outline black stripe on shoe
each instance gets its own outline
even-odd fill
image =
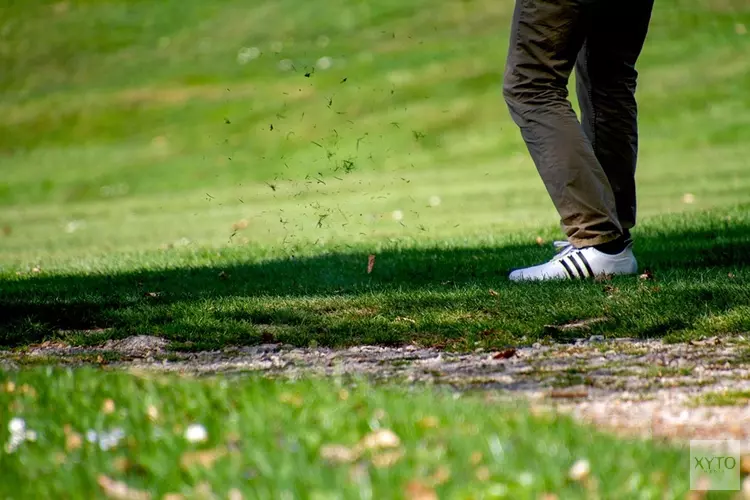
[[[577,255],[581,260],[585,266],[587,271],[588,271],[590,277],[594,277],[595,275],[588,261],[585,257],[581,251],[577,252]]]
[[[564,259],[561,259],[560,262],[562,264],[570,279],[577,279],[577,278],[574,274],[569,266],[565,261]]]
[[[568,257],[568,258],[575,267],[581,279],[586,278],[585,274],[572,254]]]

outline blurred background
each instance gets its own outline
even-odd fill
[[[39,259],[71,258],[117,250],[135,251],[193,245],[204,246],[246,245],[271,252],[304,247],[368,244],[401,239],[528,238],[555,233],[558,219],[502,100],[501,87],[513,3],[509,0],[331,0],[219,1],[3,0],[0,4],[0,258],[11,266]],[[640,63],[641,157],[638,174],[641,218],[667,212],[705,209],[748,201],[750,123],[750,4],[745,0],[657,0],[650,34]]]

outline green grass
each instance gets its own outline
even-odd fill
[[[742,406],[747,405],[750,400],[750,391],[746,390],[725,390],[715,392],[707,393],[695,399],[695,403],[697,404],[709,406]]]
[[[638,177],[641,221],[635,232],[640,265],[655,272],[655,283],[626,278],[608,283],[513,285],[506,281],[507,270],[549,258],[551,250],[535,241],[559,238],[554,212],[499,92],[512,3],[477,0],[462,2],[258,2],[108,2],[83,0],[61,3],[33,1],[0,5],[0,170],[0,346],[19,346],[54,337],[84,344],[139,333],[161,335],[188,349],[274,341],[300,345],[401,344],[410,342],[460,349],[499,346],[553,336],[544,326],[603,316],[592,333],[679,339],[750,331],[750,276],[744,266],[750,247],[748,148],[750,126],[750,68],[746,56],[750,42],[740,26],[750,25],[750,10],[744,3],[673,0],[658,3],[640,65],[641,155]],[[366,274],[367,255],[377,255],[373,274]],[[317,61],[332,58],[328,70]]]
[[[0,386],[0,407],[10,409],[0,419],[0,442],[4,447],[11,437],[7,426],[12,417],[23,418],[27,430],[36,432],[36,441],[22,441],[12,454],[0,454],[3,477],[0,488],[2,498],[90,498],[102,496],[96,480],[101,474],[162,499],[168,493],[179,493],[188,498],[200,498],[196,492],[207,487],[222,499],[234,488],[249,498],[419,498],[410,482],[435,491],[440,498],[489,498],[538,499],[544,493],[555,493],[560,498],[595,498],[621,498],[660,499],[683,498],[689,488],[689,453],[647,441],[621,440],[579,426],[551,413],[531,415],[526,408],[490,402],[477,396],[409,389],[375,387],[362,382],[326,381],[282,382],[253,378],[193,379],[84,370],[38,369],[4,376]],[[372,432],[388,430],[398,436],[394,447],[356,447]],[[584,482],[569,479],[571,466],[581,459],[590,462],[591,474]],[[340,445],[358,454],[352,463],[327,458],[333,445]],[[205,427],[208,439],[197,443],[187,442],[185,432],[192,423]],[[122,430],[117,444],[87,440],[89,430],[101,435]]]
[[[160,335],[182,350],[268,342],[328,346],[412,343],[464,350],[596,334],[682,340],[702,335],[729,335],[750,331],[750,241],[749,190],[750,88],[750,6],[737,0],[665,0],[657,3],[649,39],[640,63],[641,149],[638,179],[640,221],[635,233],[640,264],[654,273],[655,281],[626,278],[604,283],[510,284],[507,270],[549,258],[557,218],[499,92],[513,2],[509,0],[256,1],[25,0],[0,3],[0,345],[20,348],[51,338],[85,345],[134,334]],[[0,496],[9,498],[86,497],[99,496],[98,473],[140,488],[197,496],[204,481],[222,498],[234,487],[254,498],[372,498],[417,497],[407,483],[448,475],[436,489],[441,498],[536,498],[548,490],[570,499],[594,494],[565,476],[573,461],[588,457],[602,498],[677,498],[686,492],[686,454],[644,442],[622,441],[570,423],[465,396],[356,384],[345,401],[332,382],[281,383],[254,379],[164,379],[98,371],[34,368],[26,358],[20,371],[0,376],[15,382],[14,392],[0,391],[0,445],[7,442],[10,416],[21,416],[38,435],[11,455],[0,454]],[[391,429],[401,438],[403,455],[395,465],[378,469],[365,453],[361,466],[323,464],[318,453],[325,444],[352,446],[377,426]],[[126,437],[115,450],[103,451],[75,436],[121,427]],[[194,449],[227,451],[211,468],[180,467],[181,458]],[[209,442],[191,446],[180,436],[191,421],[207,426]],[[582,334],[549,327],[588,318],[605,318]],[[114,414],[99,411],[107,397],[115,402]],[[150,404],[162,415],[154,422],[146,417]],[[365,271],[370,254],[377,255],[373,273]],[[570,372],[566,385],[586,378]]]

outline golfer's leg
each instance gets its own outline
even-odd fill
[[[598,2],[593,8],[587,39],[579,55],[576,66],[577,92],[582,114],[581,119],[584,131],[592,145],[597,158],[608,178],[614,194],[619,221],[622,227],[627,230],[633,227],[636,221],[636,193],[635,176],[638,148],[637,106],[635,97],[637,74],[635,65],[645,41],[654,0],[609,0]]]
[[[616,215],[614,197],[608,180],[594,153],[568,100],[567,84],[577,56],[586,37],[587,11],[579,0],[517,0],[513,18],[511,37],[504,81],[504,95],[512,117],[520,129],[533,160],[560,215],[563,229],[572,243],[578,247],[592,246],[617,239],[622,231]]]

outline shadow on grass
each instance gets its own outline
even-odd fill
[[[618,278],[610,282],[513,284],[505,278],[512,267],[533,264],[551,256],[550,247],[535,245],[446,249],[428,248],[379,252],[373,273],[366,274],[367,253],[354,252],[196,268],[136,271],[111,275],[40,276],[0,282],[0,346],[18,346],[63,334],[85,344],[133,334],[162,335],[187,348],[214,348],[224,345],[269,342],[339,346],[366,343],[397,345],[409,342],[463,348],[504,345],[549,336],[559,339],[569,335],[548,326],[589,318],[606,318],[585,332],[644,337],[688,334],[719,328],[727,332],[750,331],[750,274],[744,269],[750,255],[750,225],[715,220],[696,229],[675,232],[650,230],[638,235],[636,250],[642,269],[649,268],[657,279],[648,282],[634,277]]]

